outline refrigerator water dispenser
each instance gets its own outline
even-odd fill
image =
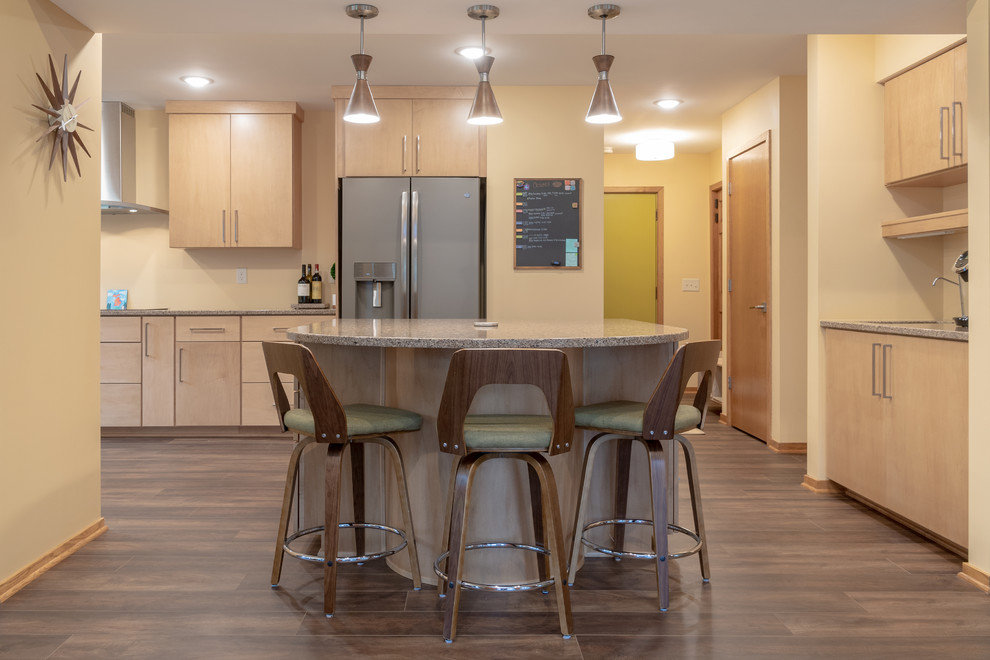
[[[394,284],[396,277],[396,262],[355,262],[354,269],[356,314],[354,318],[394,318]]]

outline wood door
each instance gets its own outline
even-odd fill
[[[881,505],[885,500],[887,474],[886,421],[890,401],[883,398],[882,363],[884,342],[890,337],[883,335],[829,329],[825,333],[825,403],[826,473],[829,479]]]
[[[662,317],[661,284],[659,278],[663,268],[657,255],[663,253],[658,249],[659,223],[658,192],[622,192],[610,187],[605,194],[604,229],[604,318],[622,318],[660,324]]]
[[[912,337],[893,336],[884,341],[887,394],[890,398],[890,425],[888,433],[886,499],[882,503],[893,511],[963,547],[968,547],[968,343]]]
[[[480,145],[483,128],[466,122],[472,103],[472,99],[415,99],[412,103],[412,176],[480,176]]]
[[[953,105],[952,119],[953,123],[952,132],[953,153],[952,162],[953,166],[968,164],[967,125],[967,118],[966,114],[968,98],[968,55],[967,44],[964,43],[952,50],[954,69],[954,90],[952,99]]]
[[[174,317],[143,317],[142,322],[143,333],[142,368],[142,418],[144,426],[173,426],[175,422],[175,384],[174,367],[175,363],[174,348],[175,344]]]
[[[710,298],[711,308],[711,339],[721,339],[723,323],[722,300],[722,294],[723,280],[722,275],[723,239],[722,204],[723,196],[721,180],[719,182],[710,186],[710,278],[711,294]]]
[[[169,234],[171,247],[223,247],[232,244],[232,219],[229,205],[230,193],[230,116],[222,114],[171,114],[169,118]]]
[[[356,124],[343,121],[341,112],[336,119],[340,124],[343,144],[337,146],[344,153],[344,169],[338,176],[412,176],[412,101],[408,99],[375,99],[381,121],[374,124]]]
[[[230,117],[231,135],[230,204],[233,215],[233,227],[229,244],[238,247],[300,247],[300,231],[301,189],[298,185],[300,165],[300,124],[291,114],[235,114]]]
[[[770,282],[770,134],[768,131],[728,160],[727,172],[729,189],[727,225],[728,241],[728,385],[729,419],[731,425],[764,441],[770,438]]]
[[[950,51],[889,80],[884,86],[885,183],[890,183],[942,170],[952,165],[951,114],[954,89],[955,64],[954,53]]]
[[[231,341],[191,341],[176,343],[175,422],[177,426],[215,426],[238,425],[240,421],[240,343]]]

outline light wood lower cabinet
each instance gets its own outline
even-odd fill
[[[173,426],[175,422],[175,357],[174,352],[175,322],[173,317],[144,317],[142,321],[143,342],[142,363],[142,425],[147,426]]]
[[[220,341],[184,341],[175,343],[176,350],[175,423],[180,426],[215,426],[240,425],[240,342]]]
[[[140,319],[136,317],[108,317],[101,319],[100,370],[100,390],[101,396],[100,413],[102,426],[141,426],[141,350]]]
[[[828,329],[826,333],[826,468],[829,479],[903,518],[963,548],[968,545],[968,346],[966,342]]]

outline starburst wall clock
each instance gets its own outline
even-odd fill
[[[32,103],[32,106],[44,112],[47,116],[49,127],[35,142],[39,141],[52,134],[52,147],[49,164],[49,170],[53,167],[57,153],[61,153],[63,180],[67,182],[68,156],[71,156],[78,175],[82,176],[76,148],[76,142],[88,156],[92,158],[76,129],[94,130],[78,121],[78,112],[89,100],[84,101],[77,106],[73,105],[81,73],[80,69],[70,90],[68,86],[67,54],[64,59],[61,85],[52,58],[49,54],[48,59],[50,66],[52,89],[49,88],[40,74],[36,74],[50,105],[49,109]]]

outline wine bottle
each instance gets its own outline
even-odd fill
[[[315,270],[312,276],[311,287],[311,303],[322,303],[323,301],[322,278],[319,271],[319,266],[318,262],[315,266]]]
[[[311,287],[310,282],[306,277],[306,265],[302,264],[302,273],[297,285],[297,289],[298,303],[301,304],[310,303]]]

